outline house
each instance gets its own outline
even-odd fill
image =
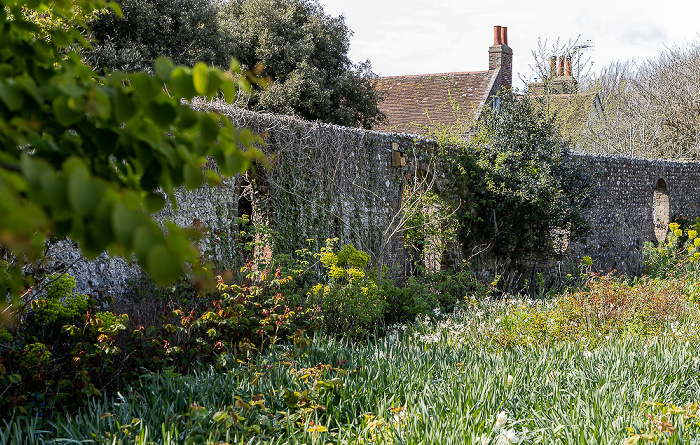
[[[512,60],[513,52],[507,43],[507,27],[494,26],[494,43],[489,49],[489,61],[488,70],[434,74],[379,77],[376,84],[378,90],[384,95],[384,100],[378,105],[387,118],[386,122],[376,126],[374,130],[426,134],[438,128],[464,129],[468,130],[485,105],[489,103],[500,89],[512,87]]]

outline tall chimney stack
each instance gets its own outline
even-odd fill
[[[509,89],[512,88],[512,58],[513,52],[507,43],[507,27],[501,26],[494,26],[494,44],[489,49],[489,70],[493,71],[500,68],[500,72],[497,81],[497,88],[505,87]]]

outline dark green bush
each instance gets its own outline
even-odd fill
[[[378,291],[387,304],[386,319],[388,323],[412,321],[417,317],[431,312],[436,308],[440,307],[439,297],[429,285],[422,277],[410,277],[407,281],[400,286],[389,280],[386,280],[379,286]]]
[[[480,300],[490,295],[493,290],[491,286],[485,285],[481,283],[476,279],[471,271],[466,269],[455,271],[442,271],[428,275],[426,278],[438,296],[440,306],[444,313],[448,313],[452,311],[458,303],[463,302],[467,296]]]
[[[432,313],[438,308],[442,314],[449,314],[462,302],[467,298],[483,299],[492,292],[492,288],[478,282],[469,269],[459,271],[442,271],[408,278],[405,282],[399,285],[387,280],[379,286],[378,291],[387,303],[386,319],[388,323],[411,321],[424,314]]]

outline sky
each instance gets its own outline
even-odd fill
[[[514,51],[513,84],[520,89],[524,86],[521,77],[532,78],[533,50],[538,50],[538,38],[550,47],[559,40],[561,46],[569,42],[593,44],[593,48],[582,51],[581,64],[588,60],[593,73],[615,61],[644,60],[655,57],[667,48],[700,41],[700,1],[651,0],[593,0],[574,2],[556,0],[429,0],[319,0],[327,14],[345,17],[345,23],[353,32],[350,42],[349,57],[355,62],[371,61],[373,72],[382,76],[488,70],[488,47],[493,44],[493,26],[498,25],[508,27],[508,44]]]

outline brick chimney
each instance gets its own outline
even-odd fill
[[[500,67],[501,71],[499,77],[500,87],[512,88],[512,60],[513,50],[508,46],[507,37],[507,27],[499,26],[494,26],[494,43],[489,49],[489,70],[495,70]]]
[[[528,85],[528,90],[530,94],[538,95],[553,94],[575,94],[578,90],[578,85],[576,80],[573,76],[572,67],[572,58],[570,54],[565,56],[550,56],[550,69],[549,76],[543,74],[542,82],[535,82]]]

